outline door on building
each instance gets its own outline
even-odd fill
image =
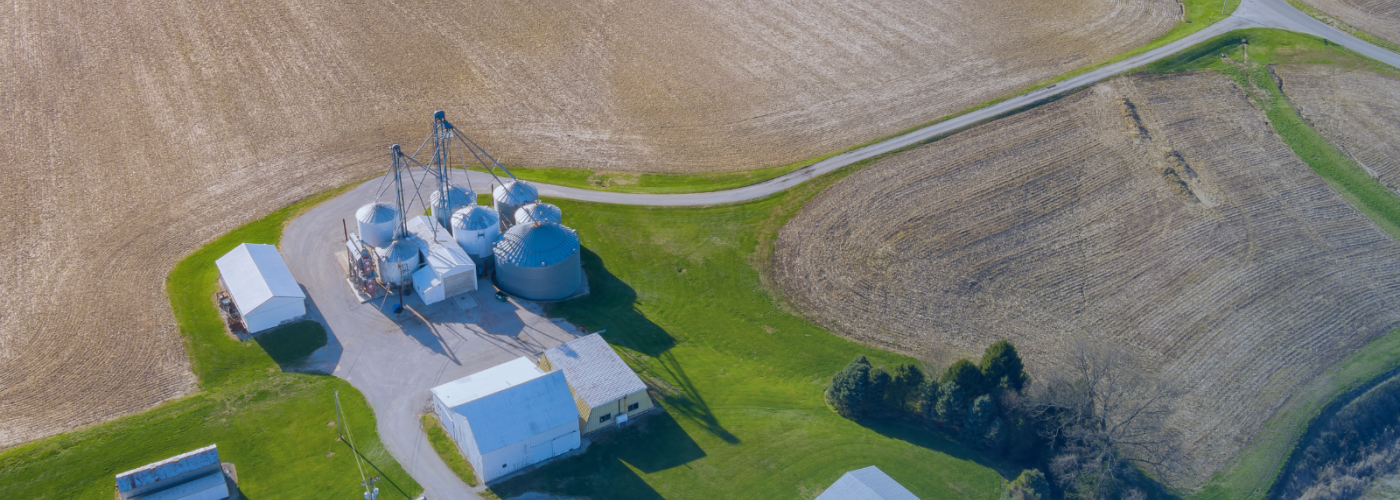
[[[530,447],[529,454],[531,463],[538,463],[547,460],[553,456],[551,453],[551,446],[550,442],[546,442]]]

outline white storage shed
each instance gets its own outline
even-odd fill
[[[616,425],[622,425],[630,419],[654,409],[654,405],[647,393],[647,387],[634,372],[599,334],[593,333],[545,351],[537,364],[544,370],[562,370],[574,396],[582,421],[582,431],[587,434]]]
[[[477,290],[477,276],[475,263],[460,246],[454,237],[434,219],[426,216],[417,216],[407,221],[407,228],[419,240],[419,250],[425,265],[412,274],[414,289],[425,304],[432,304],[451,297]]]
[[[218,259],[215,264],[220,274],[220,279],[242,317],[248,333],[255,333],[302,318],[306,313],[306,297],[274,245],[244,243]]]
[[[847,472],[820,495],[815,500],[919,500],[912,493],[875,466],[871,466],[864,468]]]
[[[580,447],[579,415],[562,371],[544,372],[524,356],[514,360],[439,386],[432,389],[435,410],[442,423],[484,482],[489,483],[522,469],[568,452]]]

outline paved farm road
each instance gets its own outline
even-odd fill
[[[731,190],[703,193],[666,195],[613,193],[535,183],[542,196],[615,204],[665,206],[697,206],[747,201],[765,197],[842,167],[949,133],[1145,65],[1219,35],[1236,29],[1260,27],[1279,28],[1324,37],[1361,54],[1400,68],[1400,56],[1311,18],[1281,0],[1245,0],[1231,17],[1165,46],[1000,103],[925,128],[817,162],[771,180]],[[478,499],[426,446],[426,439],[417,425],[416,414],[423,408],[426,395],[394,394],[406,388],[371,383],[372,376],[353,377],[349,374],[424,372],[410,378],[425,385],[440,378],[442,363],[399,363],[387,356],[357,357],[354,367],[343,364],[334,372],[365,392],[378,417],[380,434],[389,450],[425,488],[428,499]],[[290,246],[313,246],[310,241],[337,217],[311,217],[311,212],[288,226],[285,242],[295,272],[316,274],[316,280],[325,278],[333,282],[344,278],[331,275],[341,272],[304,254],[298,259]],[[481,192],[495,180],[486,173],[470,172],[460,174]],[[476,366],[473,372],[489,366]]]

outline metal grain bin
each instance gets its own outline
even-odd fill
[[[477,205],[472,205],[457,210],[453,215],[451,222],[451,230],[455,239],[462,248],[472,259],[477,268],[479,274],[484,272],[487,262],[493,259],[494,254],[493,247],[500,238],[500,217],[494,208]]]
[[[533,187],[521,181],[511,180],[493,189],[493,204],[501,218],[511,225],[515,225],[514,214],[519,208],[527,204],[538,201],[538,191]]]
[[[498,286],[507,293],[529,300],[548,301],[567,299],[578,289],[581,281],[580,242],[577,235],[572,229],[553,223],[532,223],[513,226],[504,234],[494,248],[496,263],[496,281]]]
[[[357,228],[361,240],[374,247],[385,248],[393,241],[394,234],[399,225],[398,210],[392,205],[381,203],[371,203],[361,207],[356,211]]]
[[[442,205],[441,192],[434,190],[430,196],[431,215],[443,225],[447,225],[450,221],[451,214],[462,208],[476,203],[476,193],[466,187],[453,185],[448,187],[448,202],[445,212]]]
[[[378,257],[378,271],[381,279],[388,285],[396,286],[406,283],[411,277],[412,273],[418,269],[421,263],[419,250],[420,244],[416,237],[409,235],[394,241],[386,248],[376,250]]]
[[[533,222],[562,223],[562,211],[556,206],[551,204],[540,202],[524,205],[515,212],[514,217],[517,224],[528,224]]]

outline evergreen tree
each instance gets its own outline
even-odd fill
[[[986,447],[985,439],[992,427],[993,422],[997,416],[996,406],[990,396],[984,394],[976,398],[969,407],[962,421],[961,438],[965,444],[977,448]]]
[[[863,355],[859,355],[842,370],[833,377],[826,394],[827,402],[842,416],[848,418],[857,418],[863,413],[863,402],[869,383],[870,364]]]
[[[1050,486],[1045,476],[1039,469],[1029,469],[1023,471],[1016,479],[1008,483],[1001,496],[1001,500],[1050,500]]]
[[[936,407],[941,393],[939,383],[935,380],[929,379],[919,388],[918,401],[918,408],[924,419],[931,423],[936,419],[937,415]]]
[[[949,381],[940,385],[939,398],[935,406],[935,411],[946,427],[951,427],[960,424],[966,412],[966,402],[964,394],[959,384],[955,381]]]
[[[946,385],[950,382],[956,382],[969,398],[988,393],[984,386],[982,371],[968,359],[960,359],[948,368],[941,382]]]
[[[979,367],[990,390],[994,384],[1000,384],[1006,389],[1020,392],[1029,378],[1025,372],[1023,363],[1014,345],[1006,340],[999,340],[988,347],[985,351]]]
[[[875,367],[869,371],[869,381],[864,402],[864,415],[874,417],[881,416],[888,413],[891,409],[887,406],[888,392],[891,386],[892,378],[883,367]]]
[[[924,381],[924,375],[917,365],[910,363],[902,363],[895,368],[890,392],[888,392],[890,399],[886,404],[896,411],[902,413],[906,412],[912,400],[917,403],[916,399],[920,396],[919,391]]]

